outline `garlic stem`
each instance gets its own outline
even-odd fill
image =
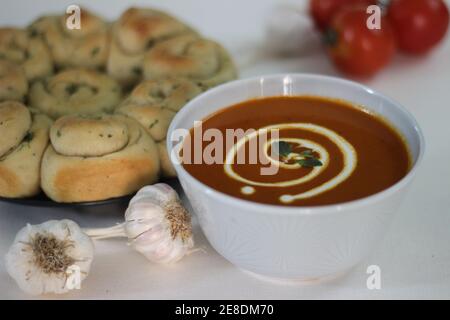
[[[126,222],[123,223],[119,224],[118,224],[112,227],[102,228],[91,228],[83,229],[83,232],[88,235],[88,236],[94,240],[98,240],[112,238],[123,237],[127,237],[127,236],[124,229]]]

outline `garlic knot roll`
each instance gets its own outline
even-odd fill
[[[110,36],[109,29],[109,24],[101,18],[97,16],[85,9],[81,9],[80,20],[80,28],[69,28],[67,24],[69,14],[59,15],[45,16],[38,19],[29,26],[30,34],[42,37],[47,44],[49,48],[55,64],[58,68],[75,67],[83,67],[95,69],[105,68],[109,49]]]
[[[64,115],[73,114],[79,114],[92,115],[100,112],[111,113],[120,101],[121,97],[121,89],[119,85],[115,80],[104,74],[92,70],[82,69],[68,69],[50,77],[33,83],[29,95],[29,101],[32,107],[35,107],[55,119]]]
[[[28,82],[23,68],[8,60],[0,59],[0,101],[9,101],[7,100],[23,101],[25,97],[28,92]]]
[[[211,40],[200,38],[194,35],[184,35],[172,38],[157,44],[144,55],[144,75],[145,79],[155,79],[168,76],[179,77],[185,77],[199,84],[204,90],[237,78],[237,72],[231,58],[225,49],[219,44]]]
[[[143,82],[138,85],[117,109],[116,113],[122,114],[135,119],[141,124],[157,143],[160,155],[160,159],[162,171],[162,175],[166,177],[172,177],[176,175],[169,158],[166,147],[166,137],[169,125],[177,112],[188,102],[193,98],[202,92],[200,87],[192,81],[182,78],[167,78],[158,80],[148,80]]]
[[[51,120],[46,116],[28,108],[20,102],[12,101],[0,102],[0,196],[4,197],[15,198],[26,197],[36,195],[40,189],[40,169],[42,156],[48,144],[48,134]]]
[[[25,30],[14,28],[0,28],[0,59],[4,59],[12,62],[18,66],[22,67],[25,73],[26,78],[31,81],[47,76],[53,73],[53,64],[49,50],[43,40],[35,36],[30,35],[30,33]]]
[[[135,84],[141,80],[143,75],[143,67],[142,65],[145,53],[159,42],[182,34],[191,33],[196,33],[190,27],[164,12],[152,9],[142,8],[130,8],[124,12],[112,28],[112,38],[110,51],[107,66],[107,70],[109,74],[123,84],[129,86]]]
[[[45,193],[53,200],[59,202],[77,202],[102,200],[131,194],[147,184],[151,184],[157,180],[160,167],[156,144],[139,123],[130,118],[118,115],[103,115],[91,116],[70,115],[59,118],[50,129],[50,143],[43,157],[41,186]]]

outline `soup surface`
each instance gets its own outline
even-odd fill
[[[219,161],[213,163],[206,161],[196,162],[183,158],[183,166],[190,174],[205,184],[221,192],[246,200],[263,203],[290,206],[314,206],[341,203],[372,195],[393,185],[406,175],[410,167],[410,156],[404,141],[394,128],[382,119],[365,109],[343,101],[311,96],[275,97],[251,100],[220,110],[202,121],[201,131],[192,129],[190,135],[190,139],[185,139],[181,155],[194,154],[200,145],[202,155],[209,154]],[[218,132],[225,136],[223,144],[212,144],[218,139]],[[235,134],[230,143],[225,142],[231,132]],[[204,133],[213,128],[213,132],[206,139]],[[245,155],[245,160],[238,158],[240,152]],[[246,133],[238,136],[239,128]],[[252,155],[257,157],[257,161],[251,159]],[[197,139],[200,144],[193,143]]]

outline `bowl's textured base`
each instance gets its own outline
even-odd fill
[[[272,283],[272,284],[283,285],[294,285],[302,286],[322,284],[323,283],[332,281],[342,277],[349,273],[351,269],[348,269],[344,271],[324,276],[311,278],[279,278],[262,275],[247,270],[239,269],[243,272],[259,280]]]

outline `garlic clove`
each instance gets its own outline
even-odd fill
[[[166,238],[165,236],[166,236],[164,228],[160,225],[152,227],[148,231],[150,232],[145,232],[139,235],[133,239],[132,245],[139,250],[150,246]]]
[[[125,232],[128,238],[131,239],[135,240],[149,231],[152,231],[160,225],[160,222],[154,219],[153,220],[140,222],[136,221],[128,222],[124,227]]]
[[[124,227],[125,232],[128,238],[133,239],[137,237],[143,233],[163,223],[164,216],[164,212],[163,208],[157,205],[152,203],[138,202],[134,206],[130,206],[126,211],[125,216],[126,223]]]
[[[165,213],[161,205],[145,201],[141,201],[139,202],[134,202],[132,205],[131,202],[125,213],[125,221],[149,220],[153,220],[155,219],[159,220],[163,220]],[[134,210],[130,210],[131,206]]]
[[[163,263],[163,264],[176,262],[182,258],[185,254],[186,249],[184,245],[178,241],[170,241],[166,238],[161,240],[160,242],[156,243],[151,247],[147,247],[140,251],[148,259],[156,263]]]

